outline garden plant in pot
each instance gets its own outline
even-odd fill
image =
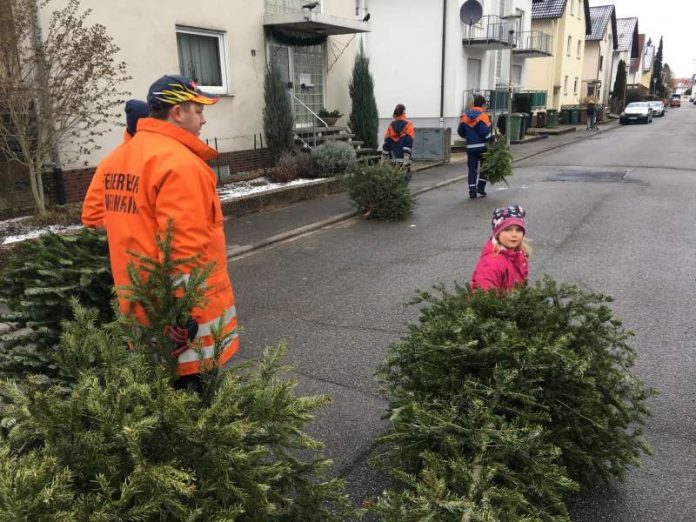
[[[318,115],[327,127],[330,127],[335,125],[338,119],[344,115],[340,111],[336,110],[330,111],[325,108],[323,108],[319,111]]]

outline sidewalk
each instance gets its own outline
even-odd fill
[[[228,240],[228,260],[285,240],[347,220],[356,218],[356,212],[346,192],[341,192],[329,196],[299,202],[286,207],[243,216],[226,218],[225,227]],[[452,153],[450,164],[428,164],[425,168],[417,167],[410,185],[415,194],[426,192],[452,183],[466,180],[466,153]],[[576,131],[529,142],[512,145],[513,161],[518,162],[573,143],[618,127],[616,120],[600,125],[600,131],[587,132],[584,125],[577,125]]]

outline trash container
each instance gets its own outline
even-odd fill
[[[566,125],[570,124],[570,110],[566,108],[562,108],[560,114],[560,123]]]
[[[545,125],[549,128],[554,128],[558,127],[558,110],[556,109],[551,108],[546,111],[547,120]]]
[[[509,125],[510,139],[512,141],[519,141],[521,138],[521,131],[523,126],[523,122],[524,116],[520,113],[513,113],[510,118],[510,127]]]
[[[572,108],[569,110],[570,114],[570,124],[573,125],[578,125],[579,123],[579,109],[577,108]]]
[[[525,113],[519,113],[516,115],[520,118],[520,122],[519,139],[521,140],[525,138],[528,129],[530,125],[531,114]]]
[[[547,123],[547,114],[545,111],[541,111],[536,113],[536,127],[538,128],[542,128],[546,127]]]
[[[540,113],[532,113],[530,117],[528,124],[528,128],[537,128],[538,126],[538,114]]]

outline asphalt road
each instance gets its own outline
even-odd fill
[[[660,392],[650,403],[654,414],[649,420],[646,436],[654,451],[623,483],[604,485],[573,500],[573,520],[582,521],[696,521],[696,356],[694,316],[694,260],[696,256],[696,224],[693,218],[696,196],[696,107],[686,104],[650,124],[621,127],[518,163],[509,189],[490,189],[488,199],[469,201],[465,184],[459,183],[420,195],[416,212],[407,222],[391,224],[353,220],[233,261],[229,267],[235,289],[242,334],[241,358],[258,358],[264,347],[285,338],[301,392],[330,394],[335,402],[320,414],[311,432],[326,441],[326,453],[334,459],[336,472],[346,477],[355,499],[375,497],[389,481],[366,464],[376,436],[384,429],[385,399],[372,375],[391,342],[398,339],[417,316],[416,310],[404,306],[417,288],[426,289],[439,282],[467,281],[489,231],[492,208],[521,203],[528,210],[528,235],[535,250],[529,267],[532,280],[548,273],[558,280],[577,282],[615,297],[614,311],[635,334],[634,345],[639,355],[635,372]]]

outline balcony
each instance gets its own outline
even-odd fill
[[[325,14],[321,9],[321,2],[312,10],[301,7],[311,2],[304,0],[266,0],[263,22],[264,27],[286,34],[301,37],[316,37],[369,32],[369,23]]]
[[[550,35],[541,31],[525,31],[516,36],[516,45],[513,51],[515,56],[528,58],[552,56],[552,39]]]
[[[498,16],[494,15],[487,15],[482,17],[480,21],[473,25],[463,25],[463,43],[464,47],[475,47],[488,50],[493,49],[506,49],[510,47],[507,28],[508,24]]]

